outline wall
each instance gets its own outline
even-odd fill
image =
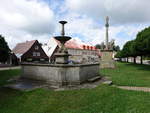
[[[22,64],[22,77],[28,78],[30,79],[41,80],[46,82],[52,85],[63,86],[61,85],[70,84],[80,84],[81,82],[85,82],[86,80],[94,77],[98,75],[99,75],[99,64],[94,64],[78,65],[74,65],[56,64],[54,65],[50,64]]]
[[[98,58],[97,51],[95,50],[89,50],[85,49],[87,50],[83,49],[76,49],[68,48],[68,53],[72,55],[69,57],[69,61],[70,60],[80,63],[85,63],[94,62],[98,62],[99,60],[99,56]]]

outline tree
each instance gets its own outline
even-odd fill
[[[122,56],[122,51],[119,50],[115,56],[115,58],[119,58],[120,61],[123,61],[121,60]]]
[[[120,54],[122,58],[127,58],[127,63],[128,61],[128,57],[133,57],[134,59],[134,63],[136,63],[136,59],[137,53],[135,50],[135,46],[134,48],[135,44],[135,40],[131,40],[131,41],[126,42],[124,46],[123,47],[122,52],[121,50]]]
[[[128,61],[128,57],[130,57],[130,51],[131,41],[128,41],[128,43],[127,41],[123,47],[122,52],[122,57],[127,58],[127,63]]]
[[[130,44],[129,53],[130,51],[129,56],[134,58],[134,63],[136,63],[136,58],[138,55],[138,53],[136,49],[136,42],[137,41],[134,40],[130,41]]]
[[[4,62],[2,63],[6,62],[9,56],[10,50],[7,43],[2,35],[0,35],[0,62]]]
[[[118,56],[122,58],[127,58],[127,62],[128,61],[128,57],[134,57],[134,63],[136,63],[136,58],[137,56],[141,56],[141,64],[143,63],[143,59],[142,61],[143,56],[150,56],[150,27],[146,28],[138,33],[135,40],[133,40],[126,42],[126,43],[123,48],[116,56],[117,58]]]
[[[150,55],[150,27],[149,27],[147,28],[146,28],[137,34],[136,40],[134,41],[136,41],[135,48],[136,51],[139,56],[141,56],[141,65],[143,63],[142,60],[143,56],[145,56]]]
[[[103,41],[101,44],[97,44],[94,46],[98,49],[102,49],[101,50],[105,49],[106,46],[105,45]],[[112,49],[117,52],[118,51],[120,51],[120,47],[117,45],[118,46],[113,45]]]
[[[116,47],[114,44],[113,50],[117,52],[118,51],[120,51],[120,47],[117,45]]]
[[[102,49],[102,50],[106,47],[103,41],[101,44],[97,44],[94,46],[98,49]]]
[[[101,45],[100,44],[96,44],[95,46],[97,49],[101,49]]]

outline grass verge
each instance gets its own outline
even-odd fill
[[[150,87],[150,66],[148,65],[135,64],[129,63],[125,63],[117,62],[116,65],[116,69],[102,69],[101,72],[102,75],[111,77],[112,80],[114,84],[122,86],[143,86]]]

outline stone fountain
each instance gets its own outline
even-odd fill
[[[99,68],[99,63],[85,64],[68,64],[69,55],[67,50],[64,45],[65,45],[66,42],[72,38],[70,37],[65,35],[64,25],[68,22],[64,21],[58,22],[62,24],[62,29],[61,36],[55,36],[55,39],[59,41],[61,43],[61,47],[57,53],[55,55],[56,59],[56,63],[54,64],[50,64],[26,63],[21,65],[22,69],[22,76],[23,78],[32,79],[39,81],[42,81],[50,86],[60,87],[64,86],[73,85],[75,86],[85,82],[94,80],[98,78],[100,78],[99,73],[100,69]]]
[[[53,37],[61,43],[61,46],[59,50],[55,55],[56,59],[56,63],[61,64],[67,64],[68,62],[69,55],[67,50],[64,45],[66,45],[64,44],[72,38],[68,36],[65,36],[65,34],[64,25],[68,22],[66,21],[59,21],[60,24],[62,24],[62,29],[61,36],[59,36]]]

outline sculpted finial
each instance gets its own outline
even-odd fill
[[[109,27],[109,17],[107,15],[106,20],[106,27]]]

